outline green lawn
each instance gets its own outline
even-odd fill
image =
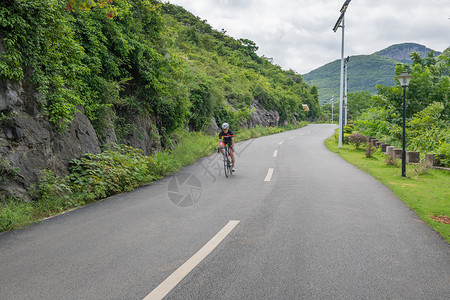
[[[406,174],[406,178],[401,177],[401,160],[397,166],[389,165],[386,162],[386,155],[377,150],[370,159],[365,157],[365,149],[356,150],[354,145],[344,145],[340,150],[333,137],[328,139],[325,143],[329,150],[336,153],[346,160],[374,177],[380,181],[393,191],[405,204],[416,212],[418,216],[438,232],[450,243],[450,224],[446,224],[435,221],[431,217],[440,216],[450,216],[450,172],[445,170],[427,169],[422,165],[407,165]]]

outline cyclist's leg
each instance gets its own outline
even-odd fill
[[[230,154],[232,161],[233,172],[235,169],[235,159],[234,150],[231,146],[230,144]]]
[[[220,151],[222,154],[223,156],[225,154],[224,149],[225,145],[222,141],[219,143],[219,147]]]

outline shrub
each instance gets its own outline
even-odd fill
[[[46,216],[53,213],[57,213],[75,205],[71,197],[72,191],[67,178],[62,178],[56,175],[50,170],[45,170],[42,175],[38,183],[32,186],[29,191],[33,201],[33,206],[36,210],[35,213],[39,215],[44,215]]]
[[[365,154],[366,158],[371,158],[375,152],[376,150],[376,149],[371,143],[367,143],[366,151]]]
[[[344,144],[349,144],[349,138],[350,134],[346,133],[344,133],[343,145]]]
[[[352,134],[348,137],[349,143],[354,144],[356,149],[359,149],[359,146],[366,143],[367,141],[367,137],[360,133],[356,133]]]
[[[32,215],[31,213],[33,208],[29,203],[23,202],[13,199],[2,204],[0,200],[0,231],[4,231],[13,229],[20,226],[21,224],[28,223],[32,221]]]
[[[436,155],[436,160],[439,165],[446,167],[450,167],[450,143],[444,142],[443,142],[438,149],[438,153],[441,155]]]
[[[89,200],[93,200],[106,197],[114,194],[129,191],[145,183],[153,181],[156,178],[148,173],[149,165],[154,164],[153,158],[144,156],[142,150],[138,150],[126,145],[111,145],[109,149],[99,154],[86,154],[80,159],[75,159],[71,161],[70,172],[71,170],[70,178],[72,186],[76,192],[85,193]]]
[[[427,165],[425,160],[423,158],[419,164],[411,166],[413,167],[411,168],[407,168],[406,171],[406,176],[410,178],[414,178],[418,179],[420,175],[423,175],[428,173],[430,169]],[[399,161],[398,159],[395,165],[397,166],[399,165]]]
[[[347,125],[343,127],[343,130],[344,134],[351,134],[353,131],[353,124],[347,124]]]
[[[385,160],[386,164],[388,165],[392,165],[396,167],[399,167],[400,163],[400,160],[394,157],[395,156],[388,155]]]

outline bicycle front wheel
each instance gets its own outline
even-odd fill
[[[226,152],[223,156],[224,164],[224,168],[225,176],[228,177],[228,164],[229,166],[228,160],[228,156]]]

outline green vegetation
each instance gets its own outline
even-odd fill
[[[0,4],[0,80],[21,83],[30,95],[38,94],[37,100],[42,112],[58,131],[65,131],[79,107],[83,107],[101,142],[104,151],[99,154],[87,154],[71,163],[69,177],[61,178],[49,171],[43,172],[41,180],[30,193],[33,199],[29,202],[13,199],[0,199],[1,230],[15,228],[36,219],[51,215],[118,193],[125,192],[168,174],[208,153],[215,147],[216,140],[201,133],[210,123],[213,116],[218,124],[226,121],[244,137],[248,138],[284,130],[297,125],[290,125],[282,129],[256,127],[249,130],[239,129],[247,124],[255,104],[261,108],[278,112],[281,124],[301,124],[305,120],[317,120],[321,115],[317,87],[309,87],[296,72],[283,70],[269,59],[256,54],[258,47],[254,42],[244,38],[238,40],[226,35],[225,31],[215,31],[209,24],[178,6],[155,0],[94,0],[2,0]],[[107,134],[115,135],[119,144],[126,144],[129,137],[137,128],[136,119],[148,120],[152,129],[151,135],[165,150],[147,157],[139,150],[125,146],[107,145]],[[11,167],[9,162],[1,161],[1,181],[17,176],[17,169]],[[7,123],[13,112],[1,111],[0,122]],[[309,106],[308,113],[303,110],[302,103]]]
[[[397,61],[373,54],[369,55],[351,56],[348,66],[349,81],[348,88],[350,93],[364,91],[368,91],[372,94],[376,92],[375,86],[378,84],[391,85],[395,84],[393,70]],[[303,75],[304,81],[311,85],[317,86],[319,90],[319,100],[321,104],[328,103],[334,94],[335,100],[339,100],[340,88],[339,90],[341,61],[336,60],[308,73]]]
[[[413,60],[409,56],[404,57],[405,53],[407,55],[411,52],[420,52],[423,57],[429,54],[432,50],[418,44],[408,43],[394,45],[370,55],[351,56],[348,66],[348,85],[349,93],[368,91],[372,94],[377,93],[376,85],[394,86],[396,82],[394,79],[394,70],[396,65],[401,63],[412,64]],[[303,76],[305,82],[311,85],[316,85],[319,89],[319,99],[321,104],[329,103],[333,94],[337,100],[339,99],[340,70],[341,64],[340,60],[336,60],[304,75]],[[436,54],[441,54],[437,51]]]
[[[417,52],[411,55],[414,65],[396,65],[395,74],[399,74],[404,70],[408,70],[413,77],[407,90],[406,99],[406,131],[407,151],[420,151],[422,156],[428,153],[441,154],[445,156],[439,157],[441,165],[449,167],[450,121],[450,51],[447,50],[436,58],[432,52],[423,60]],[[369,100],[370,108],[364,110],[355,121],[355,130],[367,136],[375,137],[379,140],[401,148],[402,134],[403,90],[398,84],[394,87],[378,86],[379,92]]]
[[[435,221],[432,217],[446,216],[450,216],[450,172],[446,171],[431,169],[427,169],[422,165],[407,165],[407,178],[401,177],[401,169],[400,165],[390,164],[386,162],[387,157],[378,150],[368,158],[364,155],[365,150],[356,148],[350,145],[344,145],[339,149],[334,139],[330,138],[325,143],[331,151],[339,154],[342,158],[368,173],[380,181],[393,191],[405,204],[416,212],[418,216],[438,232],[450,243],[450,224],[446,224]]]
[[[164,142],[170,138],[170,134],[179,128],[187,125],[193,130],[201,130],[214,116],[219,123],[227,119],[235,129],[247,120],[254,100],[258,100],[261,106],[269,110],[278,110],[281,122],[319,118],[321,114],[316,87],[311,88],[302,82],[301,76],[292,71],[285,71],[265,57],[260,57],[255,53],[258,48],[253,41],[245,39],[237,40],[213,29],[206,22],[175,5],[154,0],[126,0],[104,1],[30,0],[26,1],[7,0],[0,2],[0,36],[3,50],[0,54],[0,80],[28,80],[38,88],[41,108],[59,130],[64,130],[72,120],[78,105],[82,106],[99,134],[106,125],[126,134],[130,129],[130,116],[151,115]],[[311,111],[304,113],[301,104],[308,104]],[[114,19],[107,15],[114,10]]]
[[[358,119],[362,113],[372,105],[371,99],[372,95],[370,91],[363,91],[361,92],[357,92],[349,93],[347,97],[348,97],[347,105],[348,107],[348,119],[353,120]],[[326,123],[331,122],[332,104],[330,103],[326,103],[322,105],[322,109],[323,115],[321,120]],[[333,103],[333,119],[336,123],[339,119],[339,97],[335,97]]]
[[[83,157],[72,161],[70,169],[70,175],[62,178],[47,170],[43,173],[39,182],[31,189],[30,193],[33,198],[31,202],[23,201],[19,199],[3,199],[0,203],[0,231],[10,230],[24,226],[46,217],[56,215],[68,210],[91,203],[99,199],[123,192],[127,192],[177,171],[182,167],[193,163],[201,157],[212,154],[216,150],[218,140],[216,136],[211,136],[196,132],[188,132],[184,130],[177,130],[174,135],[177,145],[172,151],[164,151],[156,153],[152,157],[144,156],[141,151],[125,145],[110,145],[107,150],[99,154],[87,154]],[[276,127],[264,127],[258,126],[251,129],[238,129],[237,141],[242,141],[248,139],[281,132],[287,130],[305,126],[306,122],[302,124],[283,128]]]

